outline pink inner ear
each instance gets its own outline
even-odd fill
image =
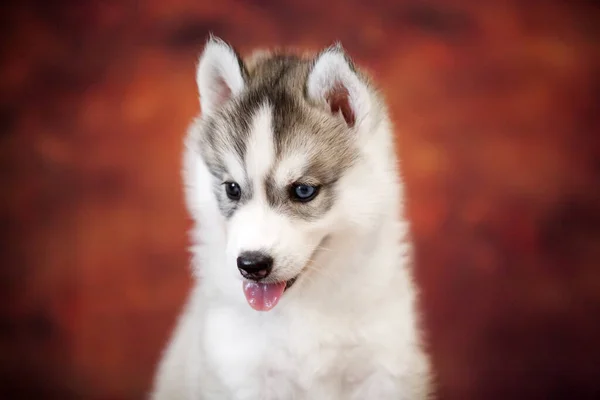
[[[231,90],[226,83],[222,77],[218,77],[215,82],[215,86],[213,91],[214,97],[215,95],[214,101],[215,105],[220,106],[224,104],[228,100],[229,100],[232,94]]]
[[[331,111],[334,115],[340,111],[344,119],[349,127],[353,127],[355,123],[355,117],[354,112],[350,104],[349,93],[346,87],[340,84],[336,84],[326,95],[327,102],[329,103]]]

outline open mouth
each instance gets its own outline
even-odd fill
[[[284,292],[292,286],[297,280],[298,276],[297,276],[287,281],[279,282],[260,282],[244,280],[243,285],[244,294],[249,305],[254,309],[258,311],[268,311],[276,306]]]
[[[243,283],[243,288],[244,294],[249,305],[254,309],[258,311],[268,311],[275,307],[285,291],[289,289],[298,279],[302,271],[294,277],[286,281],[276,282],[268,282],[244,280]],[[313,252],[309,260],[313,260],[317,251],[321,249],[321,245],[329,238],[327,236],[321,240],[321,241],[317,247]]]

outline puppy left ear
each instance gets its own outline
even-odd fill
[[[237,95],[244,89],[246,82],[247,71],[242,61],[233,48],[221,39],[210,35],[199,61],[198,65],[196,78],[199,91],[201,107],[203,114],[210,114],[224,105],[224,104]]]
[[[349,127],[353,127],[364,119],[369,112],[371,105],[369,90],[366,84],[356,72],[352,63],[345,53],[340,44],[336,44],[318,55],[310,72],[307,81],[307,96],[313,101],[324,106],[334,115],[340,115]]]

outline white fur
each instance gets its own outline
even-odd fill
[[[193,146],[203,122],[201,118],[189,129],[184,158],[184,174],[188,207],[197,224],[192,232],[193,267],[199,278],[159,367],[152,396],[156,400],[196,399],[279,400],[290,399],[323,400],[370,399],[393,400],[426,399],[428,392],[429,363],[421,345],[414,308],[415,291],[409,271],[410,247],[406,240],[407,225],[399,212],[401,189],[397,176],[389,121],[376,124],[357,124],[356,133],[360,142],[361,161],[347,171],[338,183],[340,190],[334,206],[326,216],[315,222],[292,221],[268,206],[259,183],[254,182],[255,196],[227,221],[220,215],[210,182],[210,175],[204,162]],[[234,260],[240,250],[252,250],[265,247],[285,261],[273,273],[286,280],[301,271],[301,276],[273,310],[263,313],[251,310],[242,293],[242,281]],[[374,101],[367,89],[337,55],[326,56],[317,62],[309,81],[309,95],[320,96],[332,79],[341,79],[348,86],[357,117],[367,119]],[[266,106],[255,116],[246,171],[249,176],[263,176],[272,165],[271,110]],[[280,163],[280,168],[299,168],[300,159],[294,155]],[[285,180],[286,171],[278,171],[275,175]]]

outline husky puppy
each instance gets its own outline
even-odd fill
[[[280,52],[259,54],[244,62],[226,42],[211,36],[196,68],[202,115],[191,124],[185,142],[183,171],[187,206],[196,223],[191,233],[195,287],[160,363],[151,396],[155,400],[195,399],[276,400],[411,400],[428,398],[430,391],[430,365],[421,341],[415,309],[415,289],[411,276],[411,247],[407,237],[409,227],[401,212],[402,186],[398,177],[391,122],[381,96],[337,44],[312,57]]]

